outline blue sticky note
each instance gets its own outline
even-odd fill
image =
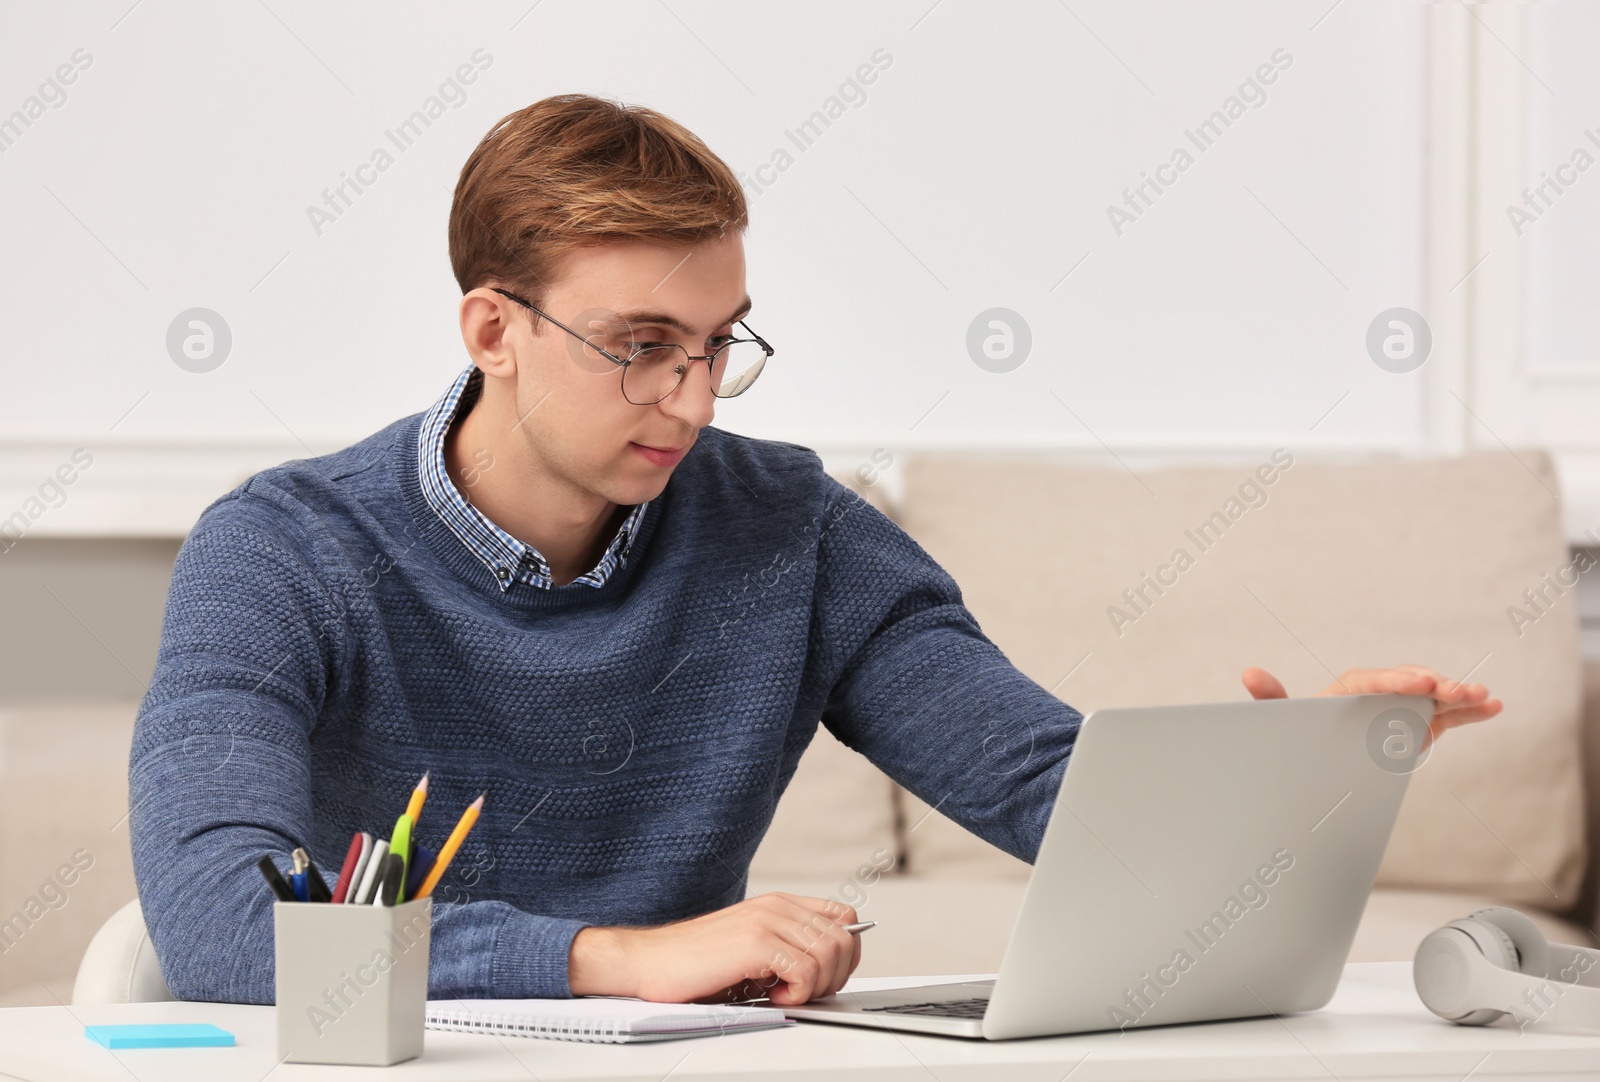
[[[234,1034],[211,1024],[135,1024],[128,1025],[85,1026],[86,1037],[110,1049],[234,1046]]]

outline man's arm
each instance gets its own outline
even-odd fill
[[[142,912],[169,989],[179,999],[269,1004],[275,1001],[273,899],[255,864],[270,853],[287,872],[291,850],[309,843],[312,820],[309,735],[347,665],[349,640],[341,594],[317,578],[308,539],[269,494],[252,491],[226,498],[209,508],[186,541],[173,568],[155,676],[139,710],[130,758],[130,837]],[[565,997],[570,943],[584,922],[532,915],[499,901],[448,902],[433,900],[429,997]],[[337,873],[342,852],[311,854],[330,873]]]
[[[1036,856],[1083,716],[1025,675],[986,637],[964,604],[957,583],[908,534],[860,497],[828,477],[829,500],[818,529],[818,578],[811,640],[825,671],[838,671],[821,720],[843,743],[862,753],[908,790],[986,841],[1031,864]],[[1027,568],[1017,568],[1017,590],[1029,589]]]

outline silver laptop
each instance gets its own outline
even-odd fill
[[[1292,1013],[1321,1008],[1334,993],[1412,772],[1433,706],[1428,697],[1365,695],[1095,711],[1086,718],[1059,792],[998,975],[992,980],[830,996],[783,1010],[798,1019],[995,1040]]]

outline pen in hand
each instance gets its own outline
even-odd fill
[[[873,919],[859,922],[841,925],[842,930],[853,935],[858,935],[875,926],[877,922]],[[767,1002],[767,997],[764,995],[747,998],[741,1002]],[[736,996],[739,986],[737,985],[727,990],[729,996]],[[733,998],[729,1002],[736,1002]]]

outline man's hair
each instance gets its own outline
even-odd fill
[[[568,94],[549,97],[503,117],[483,138],[462,167],[449,217],[449,253],[455,277],[464,293],[485,284],[502,283],[540,308],[562,258],[576,250],[615,239],[629,238],[693,244],[745,229],[748,221],[745,197],[731,169],[688,129],[656,111],[586,95]]]

